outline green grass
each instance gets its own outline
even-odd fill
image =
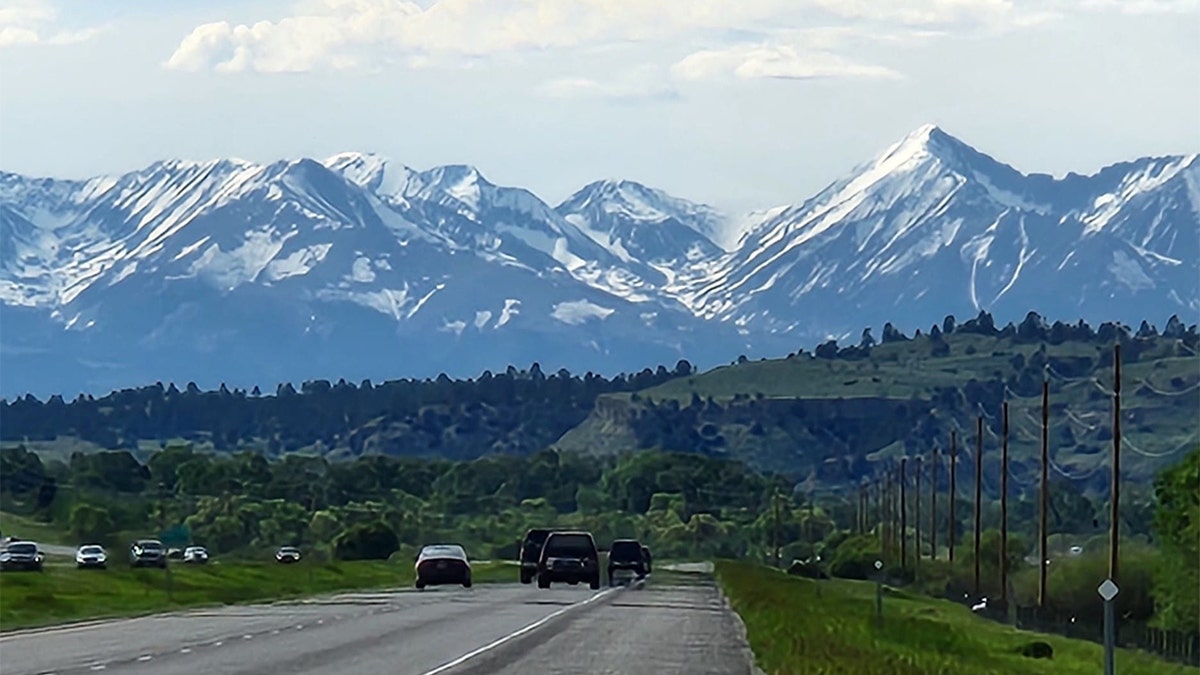
[[[0,512],[0,528],[5,536],[16,536],[22,539],[35,541],[46,544],[75,545],[73,539],[59,527],[52,523],[44,523],[31,518],[6,512]]]
[[[788,576],[775,570],[750,563],[719,561],[715,573],[730,602],[746,624],[748,638],[759,666],[770,675],[843,673],[891,675],[938,673],[957,675],[1012,673],[1093,675],[1102,670],[1102,646],[1090,642],[1022,631],[972,615],[968,608],[950,602],[909,595],[889,588],[884,599],[884,621],[881,629],[874,623],[875,589],[872,583],[841,580],[816,581]],[[1195,673],[1194,669],[1172,664],[1143,653],[1120,649],[1116,657],[1116,669],[1121,675]],[[1053,647],[1053,660],[1033,659],[1019,655],[1020,647],[1033,641],[1044,641]]]
[[[7,572],[0,574],[0,631],[51,625],[81,620],[140,615],[200,606],[237,604],[309,596],[344,590],[408,587],[414,582],[412,564],[374,561],[358,561],[327,564],[303,562],[296,565],[281,565],[270,563],[215,563],[205,566],[171,566],[171,597],[167,593],[167,576],[162,570],[134,569],[119,565],[107,570],[77,570],[71,565],[49,564],[43,573]],[[505,563],[483,563],[474,565],[473,581],[483,583],[516,580],[515,566]]]

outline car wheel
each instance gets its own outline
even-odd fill
[[[540,589],[548,589],[551,587],[551,583],[549,579],[539,575],[537,580],[537,584]]]
[[[520,583],[525,584],[530,584],[532,580],[530,575],[527,572],[523,571],[520,574]]]
[[[415,584],[415,586],[418,590],[422,590],[426,587],[426,583],[422,580],[418,579]]]
[[[468,577],[463,581],[462,586],[465,588],[471,588],[472,586],[472,581],[470,577]]]
[[[589,585],[592,590],[598,590],[600,587],[600,578],[598,573],[595,577],[593,577]]]

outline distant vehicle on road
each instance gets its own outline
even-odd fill
[[[129,558],[132,568],[150,566],[166,569],[167,565],[167,550],[160,541],[153,539],[144,539],[137,541],[130,546]]]
[[[275,552],[275,558],[278,563],[285,564],[290,564],[299,562],[301,558],[301,552],[298,547],[290,546],[282,546]]]
[[[107,565],[107,554],[104,548],[97,544],[87,544],[79,547],[75,555],[77,569],[93,568],[100,569],[106,569]]]
[[[520,583],[529,584],[537,576],[538,564],[542,548],[552,529],[535,528],[528,531],[525,536],[520,548],[519,560],[520,564]]]
[[[0,552],[0,571],[15,571],[20,570],[41,572],[43,568],[44,556],[36,542],[21,540],[23,541],[11,542]]]
[[[624,571],[630,572],[638,578],[646,577],[646,567],[643,555],[643,548],[637,540],[629,539],[613,541],[608,551],[608,563],[607,567],[609,586],[615,585],[614,574]]]
[[[538,564],[537,575],[538,588],[547,589],[554,582],[564,582],[574,585],[586,581],[593,590],[600,588],[600,577],[599,554],[591,533],[580,531],[556,531],[549,534],[542,549]]]
[[[434,585],[459,584],[466,588],[472,587],[471,567],[466,553],[462,546],[455,544],[437,544],[423,547],[417,557],[415,568],[416,577],[415,586],[419,589]]]
[[[651,552],[648,546],[642,545],[641,549],[645,566],[646,573],[649,574],[652,569],[652,559]]]
[[[207,564],[209,557],[209,553],[205,547],[199,546],[188,546],[183,552],[182,558],[184,563],[191,564]]]

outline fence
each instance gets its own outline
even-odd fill
[[[1118,623],[1117,646],[1150,652],[1166,660],[1200,668],[1200,633],[1158,629],[1141,622],[1124,621]],[[1022,629],[1103,643],[1103,625],[1099,622],[1080,620],[1070,615],[1044,612],[1035,607],[1017,607],[1015,611],[1016,626]],[[1007,623],[1009,619],[1007,611],[994,606],[975,612],[986,618]],[[954,599],[962,603],[962,597]]]

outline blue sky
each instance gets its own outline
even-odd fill
[[[800,201],[921,124],[931,122],[1023,172],[1086,173],[1127,158],[1200,151],[1200,0],[424,0],[344,0],[163,2],[146,0],[6,0],[0,4],[0,170],[71,178],[132,170],[158,159],[236,157],[260,161],[358,151],[375,152],[419,169],[447,163],[473,163],[493,182],[526,186],[553,204],[594,178],[627,178],[734,211]]]

